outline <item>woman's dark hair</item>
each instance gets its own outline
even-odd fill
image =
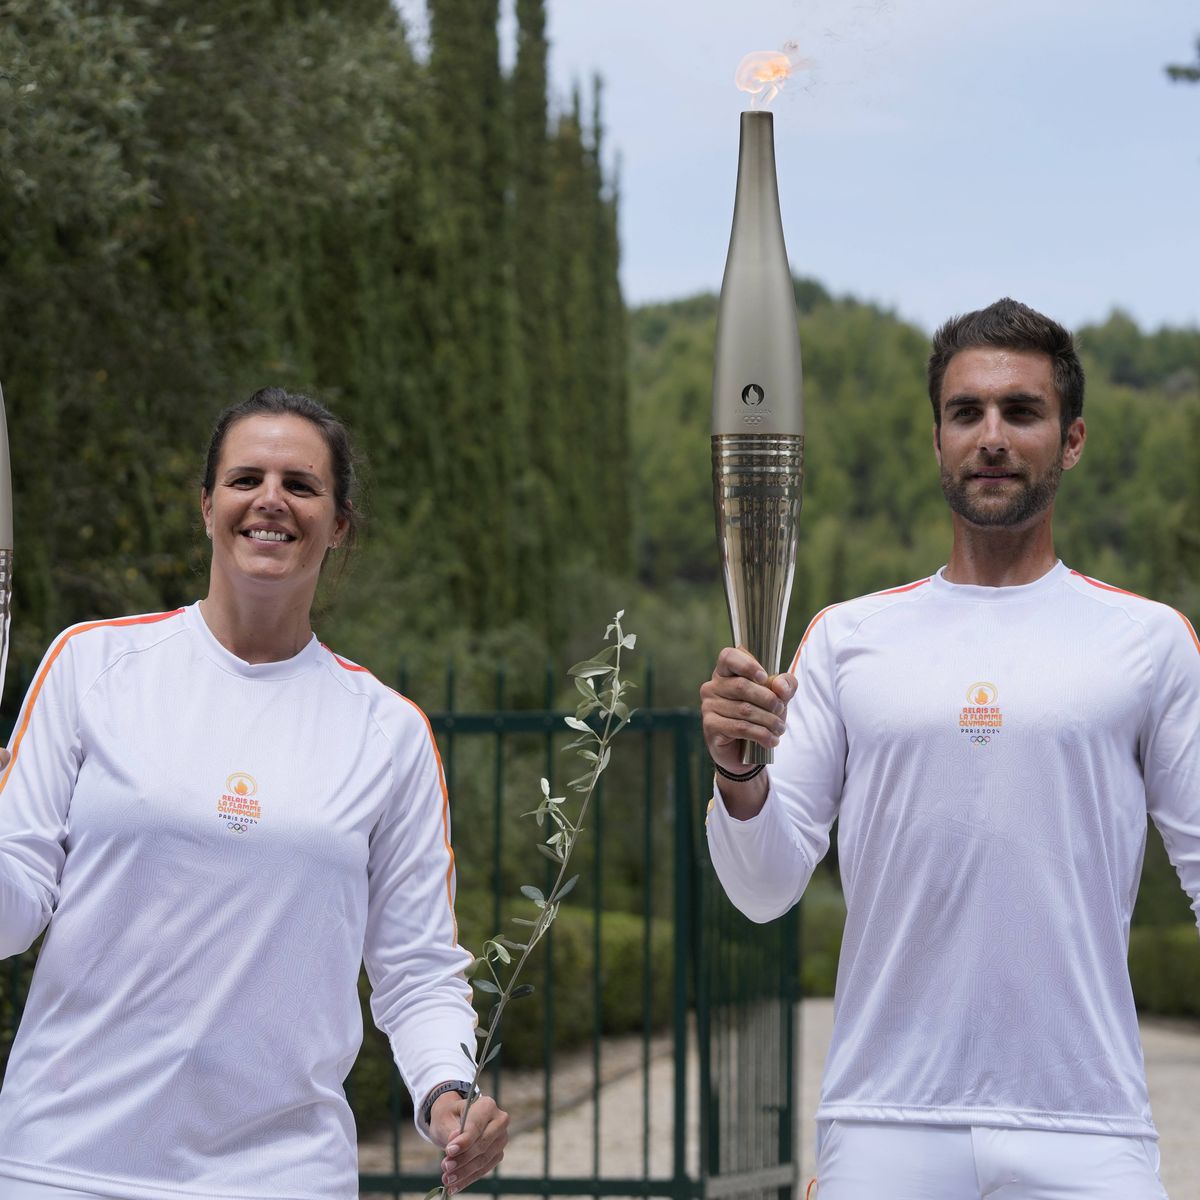
[[[210,496],[214,489],[217,468],[226,436],[234,424],[245,418],[261,415],[293,415],[309,421],[320,431],[329,450],[334,482],[334,499],[337,515],[348,521],[347,532],[342,544],[348,549],[354,545],[363,519],[354,502],[356,491],[355,454],[346,428],[327,408],[309,396],[274,387],[262,388],[245,400],[227,407],[218,417],[212,432],[206,458],[202,486]]]
[[[1082,415],[1084,399],[1084,373],[1072,335],[1065,327],[1043,314],[1010,298],[1004,298],[985,308],[951,318],[935,332],[927,368],[928,388],[936,425],[941,425],[940,395],[943,377],[951,359],[961,351],[974,348],[991,348],[1042,353],[1051,358],[1054,383],[1059,397],[1061,429],[1064,442],[1071,424]]]

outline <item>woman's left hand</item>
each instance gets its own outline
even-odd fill
[[[439,1097],[434,1103],[430,1117],[430,1135],[436,1143],[445,1147],[445,1156],[441,1163],[442,1181],[448,1195],[460,1192],[492,1170],[502,1159],[508,1139],[509,1116],[490,1096],[480,1096],[470,1107],[465,1127],[459,1131],[465,1099],[456,1093],[450,1092]]]

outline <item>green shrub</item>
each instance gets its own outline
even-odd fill
[[[1200,1017],[1200,947],[1195,926],[1190,924],[1167,927],[1140,927],[1131,930],[1129,957],[1130,974],[1137,1006],[1142,1012],[1168,1016]]]
[[[846,909],[843,895],[830,877],[819,873],[813,878],[805,892],[801,905],[801,923],[800,986],[802,995],[828,997],[833,995],[841,946]]]

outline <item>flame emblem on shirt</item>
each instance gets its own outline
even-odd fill
[[[243,834],[260,822],[262,815],[260,802],[257,798],[258,785],[254,777],[244,772],[235,772],[226,778],[224,790],[217,803],[217,815],[233,833]]]
[[[994,683],[987,681],[974,681],[966,690],[965,696],[967,703],[960,709],[959,722],[960,734],[967,736],[972,746],[990,746],[994,735],[999,733],[1003,723],[1003,716],[998,703],[998,689]]]

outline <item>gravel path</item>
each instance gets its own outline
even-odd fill
[[[604,1044],[599,1122],[599,1155],[594,1135],[597,1117],[591,1098],[592,1062],[590,1053],[564,1057],[555,1072],[555,1114],[549,1155],[551,1173],[567,1176],[589,1175],[597,1168],[607,1176],[641,1176],[647,1164],[652,1177],[671,1174],[673,1069],[669,1039],[659,1037],[652,1043],[648,1114],[649,1140],[643,1137],[648,1118],[643,1105],[642,1044],[639,1038],[615,1039]],[[1162,1178],[1171,1200],[1196,1200],[1200,1195],[1200,1024],[1146,1019],[1141,1027],[1152,1106],[1161,1138]],[[545,1134],[539,1122],[542,1079],[540,1072],[506,1075],[503,1101],[514,1117],[514,1133],[502,1169],[508,1174],[541,1175],[544,1166]],[[832,1000],[807,1000],[802,1007],[802,1064],[801,1079],[803,1182],[807,1182],[814,1162],[814,1114],[832,1023]],[[406,1131],[405,1162],[432,1167],[436,1161],[410,1130]],[[391,1169],[384,1145],[359,1147],[362,1169]],[[696,1172],[699,1159],[697,1114],[694,1102],[689,1116],[688,1157],[690,1170]],[[693,1054],[689,1067],[689,1091],[694,1094],[697,1065]]]

